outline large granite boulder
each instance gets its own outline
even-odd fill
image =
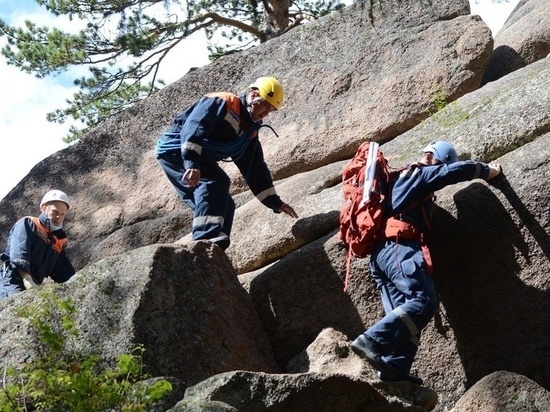
[[[155,376],[173,376],[189,386],[217,373],[240,369],[268,372],[278,372],[271,346],[254,310],[249,296],[240,284],[227,256],[216,246],[207,242],[195,242],[190,245],[154,245],[133,250],[125,254],[104,259],[88,266],[63,285],[43,286],[59,296],[72,299],[77,308],[75,318],[80,333],[78,338],[69,341],[67,350],[76,350],[88,353],[100,354],[103,362],[112,366],[120,354],[129,353],[138,345],[143,345],[147,372]],[[40,346],[34,338],[31,346],[27,335],[33,336],[32,329],[25,320],[17,315],[17,307],[39,305],[42,299],[42,290],[36,289],[0,301],[0,356],[6,364],[14,364],[33,356]]]
[[[495,37],[494,50],[483,78],[483,84],[496,80],[520,68],[546,57],[550,54],[550,3],[546,0],[521,0],[507,20],[502,28]]]
[[[489,29],[478,17],[469,15],[468,1],[461,0],[441,2],[362,2],[295,30],[250,50],[221,58],[211,64],[193,71],[149,98],[94,129],[78,143],[53,155],[37,165],[0,203],[0,228],[4,234],[21,215],[36,213],[37,203],[44,192],[54,185],[70,194],[74,207],[67,221],[71,253],[75,266],[79,268],[104,257],[149,244],[175,241],[190,232],[190,215],[156,162],[154,148],[156,140],[176,114],[204,93],[219,90],[241,92],[258,76],[268,74],[278,77],[288,91],[284,108],[267,118],[281,138],[276,138],[269,129],[263,129],[261,137],[267,162],[275,179],[287,178],[349,157],[362,139],[389,140],[417,124],[436,110],[436,102],[452,100],[479,87],[483,70],[491,54],[493,40]],[[229,163],[227,170],[234,182],[234,193],[244,190],[242,180],[233,165]]]

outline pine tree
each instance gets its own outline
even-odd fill
[[[82,123],[84,128],[71,127],[65,142],[76,140],[94,126],[123,110],[162,87],[165,83],[157,77],[160,65],[173,48],[196,31],[204,30],[208,40],[208,48],[211,59],[265,42],[286,32],[308,20],[313,20],[345,6],[337,0],[307,1],[303,0],[54,0],[35,0],[55,16],[66,16],[70,19],[86,22],[85,27],[77,33],[66,32],[56,27],[41,27],[27,20],[24,27],[13,27],[0,18],[0,35],[7,39],[7,45],[1,50],[8,63],[40,78],[58,75],[75,66],[88,67],[88,75],[73,80],[78,89],[66,107],[47,114],[49,122],[63,123],[71,118]]]

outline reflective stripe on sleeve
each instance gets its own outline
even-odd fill
[[[256,197],[258,200],[262,201],[268,197],[272,195],[277,195],[276,191],[274,187],[270,187],[270,188],[263,191],[257,194]]]
[[[182,150],[188,150],[196,152],[196,153],[200,156],[202,152],[202,146],[199,145],[195,143],[188,142],[184,142],[181,146]]]
[[[238,119],[233,116],[231,112],[229,112],[225,115],[224,120],[228,122],[238,135],[240,127]]]

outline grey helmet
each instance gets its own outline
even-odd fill
[[[422,153],[431,152],[435,159],[439,161],[448,165],[458,161],[458,157],[456,152],[454,148],[450,143],[443,141],[437,141],[429,144],[423,149]]]

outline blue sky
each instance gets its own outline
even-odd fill
[[[7,65],[4,58],[0,55],[0,134],[0,151],[2,158],[0,165],[0,199],[4,197],[38,162],[59,150],[67,146],[62,140],[69,128],[69,124],[60,125],[47,122],[45,118],[47,113],[66,106],[65,101],[70,98],[76,90],[72,85],[72,79],[85,73],[82,68],[75,69],[61,76],[53,78],[38,79],[15,68]],[[206,41],[202,33],[194,36],[178,48],[163,65],[163,70],[160,75],[168,84],[180,78],[193,66],[201,66],[208,63]],[[33,0],[0,0],[0,17],[13,25],[22,25],[26,19],[48,26],[66,27],[78,27],[78,22],[71,22],[61,17],[55,18]],[[472,14],[479,14],[495,34],[520,0],[470,0]],[[5,45],[5,39],[0,37],[0,46]],[[53,179],[52,186],[56,186]],[[349,4],[350,0],[344,2]]]

